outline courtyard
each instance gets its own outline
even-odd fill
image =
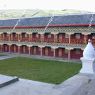
[[[0,74],[2,74],[10,76],[18,76],[19,78],[23,78],[32,80],[44,82],[58,84],[64,81],[69,78],[78,73],[81,67],[81,64],[68,62],[62,62],[49,60],[35,59],[24,57],[14,57],[16,58],[11,58],[3,60],[0,60]]]

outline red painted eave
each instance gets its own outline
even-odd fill
[[[15,27],[13,26],[0,26],[0,29],[13,29]],[[15,28],[15,29],[19,29],[26,28],[32,28],[32,26],[18,26],[16,27]]]
[[[75,27],[75,26],[79,27],[82,26],[80,27],[84,26],[88,27],[90,25],[88,24],[54,24],[56,25],[52,24],[54,25],[51,24],[47,27]],[[18,26],[14,28],[17,29],[19,29],[26,28],[24,29],[29,28],[45,28],[47,26]],[[0,29],[11,29],[15,26],[0,26]],[[95,26],[95,24],[91,24],[91,26]]]

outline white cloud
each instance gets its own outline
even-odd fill
[[[50,9],[59,10],[68,9],[72,9],[83,10],[95,12],[95,0],[0,0],[0,9],[45,9],[43,10]]]

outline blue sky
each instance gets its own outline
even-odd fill
[[[82,10],[95,12],[95,0],[0,0],[0,10],[3,9],[36,9],[51,10],[56,10],[71,9]]]

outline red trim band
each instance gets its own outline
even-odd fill
[[[74,28],[74,26],[81,27],[79,26],[84,26],[88,27],[90,25],[88,24],[57,24],[53,25],[55,24],[51,24],[47,27],[67,27],[71,26],[69,27],[73,26]],[[28,28],[45,28],[47,26],[19,26],[15,27],[15,29]],[[15,26],[0,26],[0,29],[11,29]],[[95,26],[95,24],[91,24],[91,26]]]

